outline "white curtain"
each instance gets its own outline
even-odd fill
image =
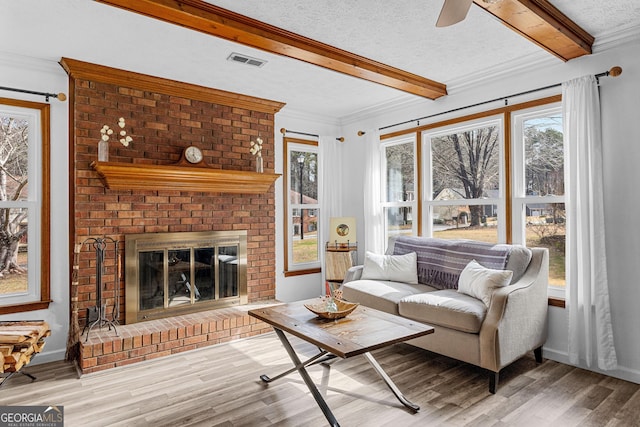
[[[364,213],[365,249],[375,253],[382,253],[384,249],[384,220],[383,211],[381,207],[381,164],[380,135],[378,129],[366,132],[364,152],[366,157],[364,183]]]
[[[343,174],[344,166],[342,162],[343,157],[342,152],[342,143],[338,141],[335,137],[328,137],[320,136],[318,141],[319,161],[319,172],[321,177],[319,190],[321,203],[321,228],[320,226],[321,239],[320,243],[322,248],[320,257],[323,267],[325,264],[325,257],[324,244],[329,240],[329,226],[331,217],[342,216],[342,198]],[[322,272],[323,284],[325,280],[325,269],[323,268]]]
[[[589,368],[596,363],[599,369],[608,370],[617,368],[617,361],[611,321],[606,263],[604,210],[603,204],[602,144],[599,96],[596,77],[586,76],[563,83],[562,88],[565,152],[565,177],[568,219],[566,232],[567,256],[567,305],[569,320],[568,350],[570,363],[577,364],[583,360]]]

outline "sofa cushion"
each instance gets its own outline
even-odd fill
[[[371,280],[357,280],[343,284],[343,298],[348,301],[360,303],[365,306],[398,315],[398,302],[404,297],[415,294],[429,292],[435,289],[425,285],[410,285],[402,282]]]
[[[496,247],[506,246],[505,247],[510,247],[509,258],[505,269],[513,271],[513,276],[510,283],[515,283],[523,276],[532,258],[532,251],[527,247],[520,245],[497,244]]]
[[[367,251],[365,255],[364,265],[362,273],[362,279],[391,281],[402,282],[410,284],[418,284],[417,267],[417,253],[409,253],[402,255],[385,255],[377,254]]]
[[[510,282],[513,275],[512,270],[498,270],[486,268],[474,260],[471,260],[463,270],[460,275],[458,285],[458,292],[480,299],[487,307],[490,305],[492,294],[496,288],[507,286]]]
[[[464,332],[473,333],[478,333],[486,314],[487,308],[482,301],[451,289],[436,291],[406,296],[399,301],[398,306],[399,315],[429,324],[442,326]]]

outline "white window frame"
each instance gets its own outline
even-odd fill
[[[500,114],[492,116],[428,130],[422,132],[422,159],[421,163],[422,171],[422,228],[424,236],[433,237],[433,208],[437,206],[497,205],[498,219],[497,242],[506,242],[506,215],[504,153],[504,116]],[[435,201],[433,195],[432,154],[432,139],[439,136],[462,132],[472,129],[490,126],[495,126],[499,127],[498,144],[499,184],[499,197],[493,198],[449,200]]]
[[[511,129],[512,154],[512,237],[513,243],[526,245],[526,205],[531,203],[542,204],[549,204],[566,203],[565,195],[526,196],[524,139],[523,125],[526,120],[538,117],[543,117],[553,114],[562,114],[562,103],[554,103],[527,109],[511,112],[512,130]],[[549,285],[549,297],[565,298],[565,287]]]
[[[321,161],[317,143],[310,141],[307,143],[291,142],[290,139],[286,144],[286,150],[285,154],[287,161],[286,199],[287,205],[287,265],[285,270],[289,272],[298,272],[307,270],[314,272],[321,268],[321,251],[323,248],[321,242],[321,217],[320,204],[321,174],[319,173]],[[313,204],[307,204],[293,203],[289,200],[292,180],[289,161],[291,157],[291,152],[306,152],[315,154],[318,164],[317,170],[318,198],[317,203]],[[295,217],[302,217],[304,210],[315,210],[314,218],[317,220],[317,249],[318,257],[317,261],[302,263],[295,263],[293,259],[293,249],[294,227],[293,219],[295,210],[298,210],[299,216]]]
[[[28,267],[27,272],[27,291],[10,294],[0,294],[0,314],[8,307],[12,307],[6,312],[26,311],[30,308],[20,308],[19,306],[43,302],[48,303],[48,295],[43,295],[43,291],[48,293],[48,277],[42,277],[42,262],[46,261],[42,258],[43,190],[43,121],[48,119],[43,117],[43,104],[30,103],[19,101],[4,100],[6,102],[0,102],[0,114],[4,116],[13,116],[27,121],[29,126],[28,143],[28,196],[26,200],[16,201],[0,201],[0,208],[27,208],[29,229],[28,234],[29,243],[27,258]]]
[[[398,208],[407,207],[411,208],[413,218],[412,223],[412,235],[417,235],[419,219],[417,218],[418,214],[419,185],[418,180],[418,161],[416,153],[417,144],[415,134],[412,134],[382,142],[380,146],[381,153],[380,157],[382,174],[381,175],[382,184],[380,188],[380,197],[383,215],[384,239],[384,246],[385,250],[390,236],[388,227],[387,212],[389,208]],[[404,144],[412,144],[414,156],[413,160],[414,168],[414,197],[412,201],[388,201],[387,198],[387,161],[386,150],[390,147]]]

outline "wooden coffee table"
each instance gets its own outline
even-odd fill
[[[405,398],[398,388],[370,353],[374,350],[432,333],[434,328],[424,324],[360,305],[347,317],[335,320],[322,319],[304,307],[305,303],[318,303],[318,298],[265,308],[249,310],[248,314],[271,325],[287,351],[294,365],[293,368],[274,377],[264,375],[260,377],[263,382],[268,383],[285,376],[295,371],[299,372],[313,396],[332,427],[339,425],[331,411],[307,372],[306,367],[339,357],[344,359],[359,355],[363,355],[385,382],[401,403],[417,413],[419,407]],[[302,363],[286,336],[285,332],[317,346],[320,352]]]

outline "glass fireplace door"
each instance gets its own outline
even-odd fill
[[[164,317],[171,315],[245,304],[247,300],[246,253],[246,232],[242,231],[235,232],[216,232],[150,233],[126,236],[126,303],[127,323]]]
[[[139,304],[140,310],[149,310],[195,304],[200,301],[213,300],[238,296],[238,245],[227,246],[177,249],[139,252],[140,275],[139,294],[140,299]]]

